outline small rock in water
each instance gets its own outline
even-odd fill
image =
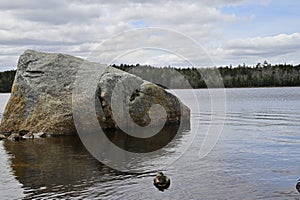
[[[47,136],[48,135],[44,132],[41,132],[37,133],[28,133],[21,138],[27,139],[42,138]]]
[[[34,135],[34,138],[39,138],[46,137],[46,133],[42,132],[38,132],[40,133],[36,133],[32,134]]]
[[[2,134],[0,134],[0,140],[6,139],[6,136]]]
[[[22,139],[22,135],[21,137],[20,135],[16,133],[12,133],[8,138],[10,140],[15,141],[19,141]]]
[[[31,133],[28,133],[22,137],[25,139],[33,139],[34,137],[35,136]]]

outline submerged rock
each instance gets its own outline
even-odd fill
[[[138,88],[131,94],[127,85],[124,83],[118,93],[122,97],[129,94],[130,99],[115,99],[120,104],[122,108],[127,108],[131,118],[135,123],[141,126],[145,126],[151,122],[157,124],[161,123],[164,116],[160,116],[159,110],[150,109],[152,105],[159,104],[165,109],[167,117],[166,124],[178,123],[182,120],[189,120],[190,115],[190,111],[179,99],[162,88],[152,83],[146,81],[136,76],[111,67],[106,68],[106,65],[98,64],[90,62],[68,55],[53,53],[44,53],[31,50],[27,50],[19,58],[16,76],[13,85],[10,98],[5,109],[0,126],[0,132],[19,133],[27,136],[31,133],[43,133],[43,135],[63,135],[76,133],[76,130],[73,118],[72,99],[72,95],[74,84],[78,70],[83,63],[85,66],[94,65],[106,71],[99,79],[96,92],[96,106],[97,118],[102,128],[108,129],[123,126],[131,126],[127,118],[120,120],[116,123],[112,110],[111,103],[113,99],[112,94],[115,87],[120,80],[125,80],[128,82],[138,84]],[[154,117],[150,120],[149,112]]]

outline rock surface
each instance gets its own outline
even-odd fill
[[[72,102],[72,95],[74,83],[78,71],[83,62],[86,65],[96,65],[106,70],[99,79],[96,94],[96,106],[97,118],[102,128],[118,128],[120,124],[115,122],[111,106],[111,102],[114,96],[112,94],[119,80],[124,80],[133,82],[139,86],[132,94],[125,83],[120,90],[119,88],[118,94],[125,97],[130,92],[129,99],[125,100],[117,99],[123,109],[128,109],[131,117],[134,122],[143,127],[151,122],[149,114],[156,116],[151,123],[158,123],[162,121],[159,110],[152,110],[150,109],[153,104],[159,104],[165,109],[167,116],[166,124],[179,123],[181,119],[189,120],[190,114],[190,110],[184,105],[176,97],[155,84],[145,81],[138,77],[114,68],[103,65],[89,62],[72,56],[54,53],[44,53],[31,50],[27,50],[20,56],[16,75],[12,89],[11,96],[5,109],[0,126],[0,132],[5,133],[38,133],[42,132],[48,135],[58,135],[75,134],[76,130],[73,119]],[[118,122],[123,125],[131,126],[127,118]]]

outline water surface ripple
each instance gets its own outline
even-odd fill
[[[175,145],[168,147],[163,155],[157,157],[152,160],[141,160],[136,167],[144,167],[146,172],[139,174],[122,173],[107,167],[91,157],[77,137],[69,137],[51,138],[18,142],[0,141],[0,195],[1,199],[16,199],[20,198],[29,199],[52,199],[56,198],[93,199],[299,199],[300,195],[295,191],[295,184],[300,175],[300,88],[264,88],[226,89],[227,101],[227,111],[225,115],[213,116],[226,119],[221,137],[212,152],[202,159],[198,157],[201,144],[212,119],[210,108],[210,97],[207,90],[177,90],[176,94],[192,109],[191,131],[197,131],[197,135],[188,151],[178,160],[164,170],[171,178],[171,187],[164,192],[158,191],[151,183],[156,172],[147,170],[147,166],[163,162],[176,155],[172,152],[185,141],[191,139],[190,132],[184,131],[176,139]],[[8,97],[8,94],[0,94],[0,117]],[[195,95],[199,101],[199,104],[191,99],[190,95]]]

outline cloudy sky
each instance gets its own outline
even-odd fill
[[[216,66],[235,65],[244,63],[252,65],[265,60],[271,63],[285,63],[300,64],[300,1],[292,0],[258,0],[254,1],[244,0],[224,0],[178,1],[172,0],[166,1],[150,0],[146,1],[138,0],[111,1],[89,0],[52,0],[42,1],[38,0],[14,1],[0,0],[0,71],[16,68],[18,57],[24,50],[29,49],[50,52],[60,52],[89,59],[90,55],[101,42],[108,40],[112,37],[125,31],[139,28],[158,27],[178,32],[187,38],[191,38],[206,51]],[[176,56],[170,52],[138,50],[120,57],[118,62],[125,62],[160,65],[175,64]],[[120,46],[126,46],[130,49],[135,37],[129,37],[109,43],[114,44],[107,48],[107,54]],[[164,42],[172,44],[181,42],[173,38],[158,34],[155,36]],[[160,41],[151,39],[147,43],[150,47],[152,42]]]

